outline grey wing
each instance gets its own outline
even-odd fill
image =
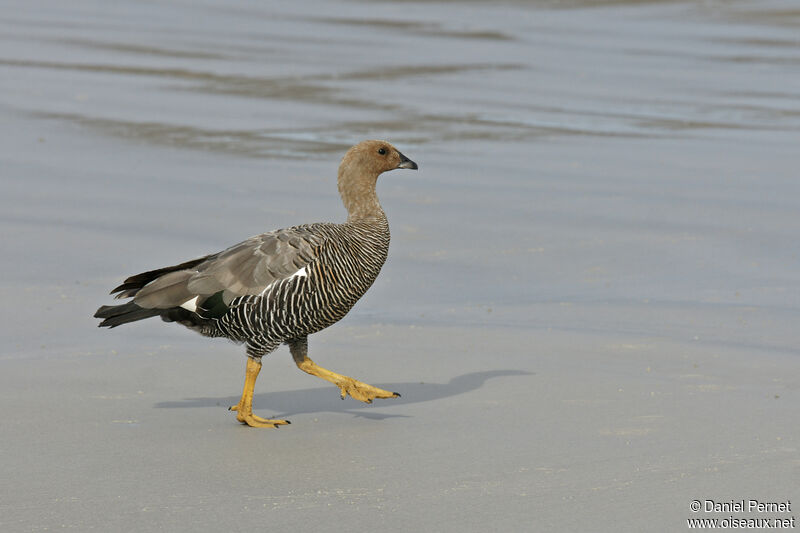
[[[278,281],[307,273],[303,270],[318,257],[320,246],[324,245],[324,238],[306,228],[294,227],[275,231],[252,237],[217,254],[211,256],[191,269],[168,273],[145,286],[135,295],[134,302],[141,307],[162,309],[181,306],[199,297],[190,307],[196,306],[197,302],[221,292],[223,304],[227,306],[233,299],[240,296],[260,294],[271,285]]]

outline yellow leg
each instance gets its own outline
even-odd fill
[[[392,392],[358,381],[353,378],[336,373],[319,366],[307,356],[307,341],[303,339],[290,343],[290,350],[296,364],[300,370],[330,382],[340,388],[342,400],[349,394],[354,399],[370,404],[374,398],[391,398],[400,397],[399,393]]]
[[[252,413],[252,403],[254,386],[262,366],[260,362],[248,357],[247,361],[246,374],[243,392],[238,405],[232,406],[228,409],[237,412],[237,420],[242,423],[252,427],[269,427],[276,428],[280,425],[290,424],[289,420],[277,420],[261,418]]]

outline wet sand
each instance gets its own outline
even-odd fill
[[[0,396],[2,401],[0,530],[194,531],[379,529],[390,531],[682,531],[688,518],[726,518],[730,514],[689,511],[692,499],[797,501],[800,396],[800,302],[798,149],[800,134],[799,19],[791,1],[716,3],[669,2],[413,3],[280,5],[80,3],[43,9],[20,3],[0,23],[0,150],[1,179]],[[290,418],[292,425],[273,432],[242,427],[226,409],[242,391],[244,349],[153,320],[101,331],[91,315],[124,276],[216,251],[256,233],[303,222],[343,219],[334,173],[344,149],[363,138],[387,138],[421,166],[419,172],[388,173],[378,187],[393,232],[389,260],[373,289],[340,324],[310,338],[310,355],[322,365],[404,395],[364,406],[296,369],[285,347],[266,358],[253,403],[258,415]],[[743,514],[736,518],[788,518],[795,513]]]

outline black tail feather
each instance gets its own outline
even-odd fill
[[[99,325],[99,327],[108,327],[112,328],[124,324],[148,318],[162,314],[163,310],[157,309],[146,309],[139,306],[132,302],[114,306],[101,306],[94,315],[95,318],[100,318],[104,319]]]
[[[110,294],[120,293],[115,298],[123,298],[133,296],[143,287],[157,278],[167,273],[182,270],[190,269],[212,256],[205,256],[176,265],[145,272],[127,278],[124,283],[113,289]]]
[[[112,328],[124,324],[160,315],[167,321],[176,321],[191,327],[198,327],[203,321],[182,308],[164,309],[152,309],[144,308],[132,302],[109,306],[101,306],[93,316],[104,320],[98,326]],[[129,277],[120,285],[112,290],[110,294],[116,294],[116,298],[126,298],[135,296],[143,287],[158,278],[171,272],[190,269],[213,256],[209,255],[172,266],[145,272]]]

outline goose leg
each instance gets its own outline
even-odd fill
[[[238,404],[230,407],[229,410],[237,411],[237,420],[242,423],[252,427],[269,427],[276,428],[280,425],[290,424],[289,420],[281,420],[267,419],[257,416],[252,413],[252,402],[255,383],[262,366],[261,362],[248,357],[247,361],[245,382],[243,392],[240,400]]]
[[[305,372],[330,382],[340,388],[342,400],[348,395],[355,399],[370,404],[374,398],[389,398],[400,397],[401,394],[381,389],[346,376],[328,370],[319,366],[307,356],[307,338],[302,338],[289,343],[290,351],[298,368]]]

